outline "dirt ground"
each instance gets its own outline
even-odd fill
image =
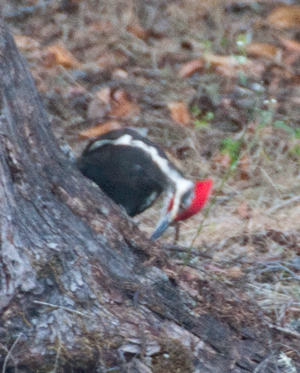
[[[300,128],[299,124],[300,104],[300,8],[297,4],[287,5],[276,1],[166,0],[115,0],[6,1],[5,14],[18,46],[25,55],[46,108],[53,131],[61,144],[67,143],[78,156],[90,137],[109,129],[125,126],[143,129],[151,139],[162,145],[187,176],[192,179],[213,178],[214,191],[207,211],[181,224],[179,247],[172,247],[175,230],[171,229],[159,240],[179,263],[188,264],[205,280],[221,282],[227,287],[242,289],[246,297],[260,305],[265,321],[292,335],[300,336],[300,229]],[[155,206],[136,218],[145,234],[150,235],[156,225],[162,204],[161,200]],[[293,351],[287,346],[282,349],[288,357],[300,356],[300,351]]]

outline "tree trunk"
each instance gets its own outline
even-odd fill
[[[258,308],[222,286],[210,285],[194,275],[192,281],[188,267],[178,268],[157,245],[143,236],[131,219],[93,184],[83,177],[58,147],[49,127],[46,114],[23,57],[19,53],[7,28],[2,26],[0,40],[1,110],[0,156],[1,240],[0,263],[0,361],[4,371],[33,372],[183,372],[274,372],[281,371],[278,355],[283,344],[297,347],[297,341],[272,330],[260,320]],[[194,291],[186,291],[192,283]]]

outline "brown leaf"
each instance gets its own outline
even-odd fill
[[[230,166],[232,161],[230,155],[227,153],[217,153],[213,156],[212,161],[212,165],[213,169],[216,169],[218,165],[223,169],[227,170]]]
[[[234,266],[232,267],[227,270],[227,274],[232,278],[239,278],[244,275],[243,274],[242,269],[238,266]]]
[[[284,47],[290,51],[300,53],[300,43],[296,41],[284,38],[279,38],[280,41]]]
[[[250,123],[249,121],[247,128],[247,132],[252,133],[252,134],[256,132],[258,124],[258,122],[256,121],[251,121]]]
[[[238,77],[241,71],[248,75],[255,76],[260,76],[264,70],[264,65],[256,62],[258,61],[253,61],[242,56],[223,56],[211,54],[205,54],[204,58],[207,63],[216,68],[216,71],[225,76],[232,77]]]
[[[121,129],[122,127],[118,121],[107,121],[109,122],[101,123],[100,123],[96,126],[90,128],[86,130],[81,131],[79,134],[80,137],[85,138],[97,137],[106,133],[113,130]]]
[[[177,101],[179,102],[174,102],[167,105],[170,112],[171,117],[175,122],[184,126],[186,126],[190,123],[191,119],[191,117],[186,104],[183,102],[181,102]]]
[[[122,103],[128,101],[128,94],[122,89],[118,89],[120,90],[115,91],[113,95],[113,97],[115,101],[115,102]]]
[[[106,105],[110,104],[112,98],[111,97],[111,88],[109,87],[105,87],[99,90],[95,93],[95,97],[101,101],[103,103],[108,104]]]
[[[89,105],[88,110],[88,117],[91,119],[101,118],[107,116],[111,109],[111,108],[110,104],[112,100],[111,95],[111,91],[110,87],[105,87],[96,92],[92,100]]]
[[[183,281],[191,283],[193,281],[201,279],[202,274],[196,269],[186,266],[187,267],[182,268],[182,269],[180,272],[180,279]]]
[[[273,59],[281,54],[281,49],[277,48],[275,45],[264,43],[251,43],[246,46],[246,51],[247,53],[256,57],[263,57],[271,59]]]
[[[118,66],[122,64],[127,62],[129,60],[129,56],[123,50],[119,49],[117,49],[113,51],[111,51],[107,48],[100,53],[102,54],[98,54],[98,57],[96,61],[97,65],[103,69],[110,69],[113,67]],[[89,52],[91,57],[96,53],[99,48],[97,45],[94,49],[91,48]]]
[[[245,219],[249,219],[251,216],[251,212],[250,207],[248,203],[249,202],[243,201],[241,203],[240,201],[238,208],[237,207],[237,212],[241,217]]]
[[[192,61],[191,61],[181,66],[178,73],[179,77],[184,78],[190,76],[195,72],[197,71],[201,71],[203,69],[204,63],[203,65],[203,60],[197,59]]]
[[[80,63],[79,62],[64,46],[56,44],[56,45],[49,46],[46,50],[46,52],[44,58],[44,66],[50,68],[56,65],[61,65],[65,67],[66,68],[76,68],[80,67]]]
[[[247,153],[245,153],[240,159],[239,163],[240,177],[243,180],[249,180],[250,178],[250,171],[249,173],[250,167],[250,162],[251,164],[250,155]]]
[[[113,24],[110,21],[106,20],[100,20],[96,22],[94,22],[91,26],[91,30],[107,32],[111,32],[113,28]]]
[[[128,78],[128,74],[125,70],[118,68],[114,70],[112,74],[114,78],[118,79],[125,80]]]
[[[195,297],[199,294],[198,290],[193,288],[190,284],[190,283],[185,282],[181,281],[178,282],[179,285],[182,289],[190,294],[190,296]]]
[[[118,90],[113,93],[113,95],[110,87],[105,87],[96,92],[96,93],[88,108],[88,115],[90,119],[102,118],[109,115],[109,116],[121,118],[131,118],[139,114],[140,108],[136,103],[132,102],[127,94],[124,90]]]
[[[213,66],[230,66],[237,67],[241,64],[240,63],[236,57],[232,56],[224,56],[212,54],[205,54],[204,57],[205,61]]]
[[[269,15],[266,20],[269,25],[279,28],[299,28],[300,26],[300,6],[294,5],[283,5],[285,6],[280,6],[273,10]]]
[[[114,100],[112,104],[112,109],[109,114],[110,115],[116,117],[127,118],[131,118],[139,114],[140,112],[140,107],[135,103],[131,101],[130,100],[127,94],[124,90],[117,90],[114,94],[113,96]]]
[[[167,274],[168,277],[172,279],[177,279],[178,277],[178,273],[174,270],[169,268],[165,268],[164,267],[163,272]]]
[[[299,52],[292,52],[290,53],[286,56],[285,57],[282,62],[286,66],[292,66],[294,63],[299,61]],[[291,77],[292,79],[292,76]]]
[[[222,274],[226,274],[227,271],[225,269],[221,268],[218,266],[211,263],[206,263],[204,266],[204,268],[210,272],[215,273]]]
[[[299,61],[299,52],[293,52],[289,54],[288,54],[282,61],[285,66],[292,66],[294,63]],[[292,71],[290,71],[286,73],[286,75],[290,75],[289,78],[290,79],[294,77],[295,75],[290,72]],[[294,82],[297,84],[299,83]]]
[[[127,31],[135,36],[140,39],[145,40],[147,39],[148,35],[147,31],[141,26],[139,24],[135,23],[135,24],[127,26]]]
[[[40,47],[40,43],[36,40],[32,38],[22,35],[14,35],[14,39],[16,44],[18,48],[24,51],[31,51],[39,48]]]

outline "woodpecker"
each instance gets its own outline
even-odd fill
[[[141,213],[153,204],[161,193],[165,191],[167,200],[165,212],[159,221],[151,237],[152,241],[159,238],[169,226],[178,221],[184,220],[199,212],[203,207],[209,197],[212,186],[212,179],[193,182],[185,178],[181,172],[168,159],[163,149],[133,129],[126,128],[111,131],[104,134],[94,140],[87,146],[78,160],[77,165],[82,174],[93,181],[113,200],[118,204],[123,206],[128,215],[132,217]]]

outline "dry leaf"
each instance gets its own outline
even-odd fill
[[[227,170],[230,166],[232,161],[230,155],[227,153],[217,153],[213,156],[212,163],[212,168],[215,169],[216,169],[218,165],[223,169]]]
[[[240,159],[239,163],[240,177],[243,180],[249,180],[250,178],[250,172],[249,174],[250,165],[251,161],[250,156],[248,153],[245,153]]]
[[[111,32],[113,28],[113,25],[110,21],[106,20],[99,20],[91,25],[91,30],[107,32]]]
[[[111,67],[116,65],[116,61],[115,57],[113,53],[109,51],[104,51],[98,58],[96,61],[97,65],[103,69],[108,69]],[[99,47],[95,48],[95,52],[92,48],[90,51],[90,55],[91,54],[95,53],[98,48]]]
[[[72,96],[81,95],[85,94],[87,92],[86,88],[85,88],[82,86],[78,84],[75,85],[77,86],[72,86],[68,87],[68,95]]]
[[[125,102],[120,103],[117,105],[115,105],[115,106],[109,114],[114,117],[127,118],[133,117],[139,114],[140,113],[140,109],[138,105],[132,102],[128,101],[123,101]]]
[[[14,35],[14,39],[16,44],[18,48],[24,51],[31,51],[39,48],[40,47],[40,43],[36,40],[32,38],[22,35]]]
[[[300,97],[299,96],[297,97],[293,97],[291,98],[291,102],[296,103],[294,104],[300,105]]]
[[[256,57],[263,57],[271,59],[273,59],[281,54],[281,49],[277,48],[275,45],[264,43],[251,43],[246,46],[246,51],[247,53]]]
[[[130,100],[128,96],[124,90],[119,90],[115,92],[113,96],[114,100],[112,104],[112,109],[109,114],[110,115],[115,117],[130,118],[134,117],[140,113],[140,107],[135,103],[131,101]]]
[[[191,117],[186,104],[183,102],[172,102],[174,103],[170,103],[167,105],[170,112],[171,117],[175,122],[184,126],[186,126],[190,123],[191,119]]]
[[[258,61],[253,61],[242,56],[223,56],[211,54],[207,54],[203,56],[207,63],[216,68],[216,71],[225,76],[231,77],[235,77],[239,76],[240,72],[242,71],[248,75],[255,76],[260,76],[264,70],[264,65],[257,62]]]
[[[93,56],[97,53],[99,57],[98,57],[96,61],[97,65],[103,69],[110,69],[113,67],[118,66],[125,63],[129,60],[129,56],[122,50],[121,49],[117,49],[113,51],[106,49],[101,52],[101,54],[99,54],[99,46],[95,46],[95,47],[90,49],[88,54],[87,55],[88,57],[93,58]]]
[[[178,278],[178,273],[176,271],[169,268],[165,268],[164,267],[163,272],[166,273],[169,278],[176,279]]]
[[[242,64],[241,63],[236,57],[232,56],[224,56],[212,54],[205,54],[204,57],[205,61],[213,66],[229,66],[238,67]]]
[[[117,121],[108,121],[110,122],[101,123],[96,126],[93,127],[86,130],[81,131],[79,134],[80,137],[85,138],[97,137],[106,133],[110,131],[120,129],[122,128],[119,122]]]
[[[197,297],[198,293],[199,294],[198,290],[193,288],[190,284],[190,283],[185,282],[181,281],[178,282],[178,283],[180,287],[180,288],[189,293],[189,295],[193,297]]]
[[[95,97],[96,97],[102,102],[108,105],[111,101],[111,88],[109,87],[105,87],[99,90],[95,93]]]
[[[249,206],[248,202],[244,201],[242,201],[241,203],[240,201],[238,208],[237,207],[237,212],[241,217],[245,219],[249,219],[251,216],[250,206]]]
[[[69,52],[66,48],[62,46],[57,44],[58,45],[54,45],[50,46],[46,49],[46,53],[44,57],[44,66],[50,68],[56,65],[61,65],[65,67],[66,68],[78,68],[80,65],[79,61],[73,56],[71,52]]]
[[[138,24],[134,24],[132,25],[128,25],[127,27],[127,31],[135,36],[140,39],[145,40],[147,39],[148,35],[147,31],[141,26]]]
[[[187,266],[183,268],[182,269],[180,272],[180,279],[183,281],[191,283],[193,281],[198,280],[202,278],[202,274],[196,269],[194,269]]]
[[[300,53],[300,43],[296,41],[284,38],[279,38],[280,41],[284,47],[290,51]]]
[[[125,70],[118,68],[113,71],[113,74],[112,74],[114,78],[125,80],[128,78],[128,74]]]
[[[115,91],[113,95],[113,97],[115,101],[115,102],[122,103],[128,101],[128,96],[126,92],[122,89],[118,89],[120,90]]]
[[[184,78],[192,75],[194,72],[202,70],[204,65],[203,62],[203,60],[197,59],[198,60],[194,60],[187,63],[182,66],[181,67],[178,73],[179,77]]]
[[[139,114],[140,108],[137,104],[131,101],[127,94],[124,90],[117,90],[112,94],[110,87],[105,87],[96,92],[96,93],[88,108],[88,117],[92,119],[101,118],[107,116],[127,118],[131,118]]]
[[[247,128],[247,132],[254,134],[257,130],[258,122],[256,121],[251,121],[250,123],[249,121]]]
[[[204,264],[205,271],[206,270],[213,273],[226,274],[227,272],[226,270],[215,265],[211,263],[208,263]]]
[[[269,25],[279,28],[299,28],[300,26],[300,6],[294,5],[286,5],[278,7],[274,10],[269,15],[266,20]]]
[[[110,104],[112,100],[111,95],[111,91],[110,87],[104,87],[95,93],[93,99],[90,103],[88,109],[88,117],[91,119],[101,118],[107,116],[111,108]]]
[[[232,278],[239,278],[244,275],[243,274],[242,269],[238,266],[234,266],[232,267],[227,270],[227,274]]]

